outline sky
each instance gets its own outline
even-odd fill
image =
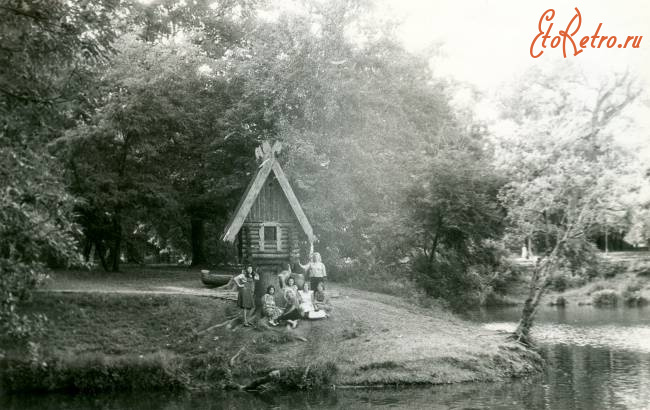
[[[377,0],[382,11],[403,21],[396,34],[409,50],[418,51],[432,44],[441,44],[440,55],[432,59],[432,67],[435,75],[454,79],[471,84],[488,95],[487,107],[479,108],[478,114],[489,120],[496,112],[489,109],[489,95],[495,95],[514,78],[532,66],[547,67],[551,63],[576,64],[591,82],[597,82],[604,77],[628,70],[650,90],[650,0],[537,1],[511,0]],[[547,47],[539,58],[532,58],[530,54],[531,43],[537,34],[540,19],[547,9],[555,9],[554,19],[544,22],[544,30],[552,22],[551,36],[557,35],[559,30],[564,30],[576,13],[576,6],[581,14],[581,27],[574,37],[577,43],[585,35],[592,36],[601,22],[600,35],[617,36],[617,43],[629,36],[643,36],[639,48],[606,48],[605,43],[599,49],[589,47],[575,57],[568,48],[568,58],[563,58],[562,49]],[[636,129],[616,137],[619,142],[638,151],[650,162],[650,93],[646,92],[628,113],[636,123]],[[535,52],[541,50],[538,42]],[[572,29],[578,27],[575,21]]]
[[[650,2],[646,0],[597,0],[568,2],[563,1],[481,0],[438,1],[434,0],[385,0],[388,6],[404,21],[398,34],[408,48],[415,51],[437,41],[443,42],[442,54],[446,61],[437,67],[439,74],[451,74],[460,79],[474,83],[483,88],[495,87],[530,66],[544,64],[553,59],[563,60],[561,49],[550,49],[537,59],[531,57],[529,51],[531,43],[538,31],[537,27],[541,16],[548,9],[555,9],[551,34],[557,35],[558,30],[564,29],[575,13],[574,7],[579,8],[582,18],[582,26],[574,38],[578,39],[586,35],[593,35],[599,23],[604,23],[599,34],[623,37],[630,35],[644,35],[640,48],[608,49],[604,45],[599,49],[586,48],[580,55],[566,57],[580,64],[590,76],[613,70],[623,70],[627,67],[636,69],[644,80],[650,82]]]

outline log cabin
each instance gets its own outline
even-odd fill
[[[309,222],[276,157],[281,149],[281,144],[277,142],[272,146],[266,141],[254,151],[259,165],[236,209],[225,228],[222,241],[236,244],[240,262],[263,267],[274,267],[287,262],[295,262],[300,258],[301,244],[308,243],[309,248],[313,250],[313,244],[317,239]]]

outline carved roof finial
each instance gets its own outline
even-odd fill
[[[255,153],[256,159],[260,161],[264,161],[268,159],[281,152],[282,146],[281,142],[277,141],[271,146],[268,141],[264,141],[262,144],[255,149]]]

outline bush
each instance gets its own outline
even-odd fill
[[[414,274],[416,283],[429,295],[435,298],[446,301],[452,309],[459,310],[480,306],[483,301],[483,291],[486,285],[487,280],[482,277],[477,269],[469,269],[461,263],[456,261],[436,262],[430,263],[424,256],[417,259],[414,265]]]
[[[628,284],[622,293],[623,303],[628,306],[633,307],[643,306],[647,305],[649,301],[641,295],[640,290],[641,292],[642,287],[641,283],[637,282],[633,282]]]
[[[599,265],[598,269],[598,273],[600,277],[607,278],[611,278],[615,276],[620,273],[627,272],[627,267],[625,264],[621,263],[604,262]]]
[[[492,277],[489,284],[493,293],[502,295],[507,293],[510,287],[514,283],[521,280],[522,272],[525,268],[524,267],[508,264],[497,270]]]
[[[604,289],[596,291],[592,295],[592,301],[595,306],[617,306],[619,299],[619,295],[615,290],[611,289]]]
[[[642,268],[637,268],[635,271],[637,276],[642,277],[650,277],[650,267],[640,267]]]
[[[285,369],[281,371],[277,384],[284,390],[306,390],[322,388],[330,385],[338,370],[337,366],[331,362],[325,362],[327,363],[311,365],[307,367],[297,367]]]
[[[89,354],[62,359],[35,363],[12,359],[6,359],[1,363],[0,382],[3,390],[11,391],[51,392],[58,391],[92,393],[107,391],[132,391],[183,388],[185,384],[180,377],[180,373],[172,358],[163,352],[145,355],[108,356],[97,354]]]
[[[566,306],[568,303],[567,299],[562,296],[558,296],[557,298],[549,303],[549,305],[553,306],[562,307]]]
[[[482,299],[482,306],[491,307],[514,306],[518,305],[518,301],[517,301],[510,297],[496,292],[489,286],[484,290],[484,295]]]
[[[569,289],[570,279],[566,273],[558,273],[551,276],[549,280],[549,288],[558,292],[564,292],[568,287]]]
[[[361,263],[357,260],[340,260],[336,263],[332,263],[332,268],[328,267],[328,276],[331,280],[339,283],[343,283],[347,286],[363,290],[396,296],[411,300],[418,301],[423,298],[424,292],[418,288],[415,282],[411,279],[410,266],[405,264],[395,264],[391,265],[379,264]]]

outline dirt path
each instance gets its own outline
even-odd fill
[[[40,292],[61,293],[80,293],[103,294],[147,295],[184,295],[215,298],[227,300],[237,300],[237,291],[206,289],[196,289],[181,287],[167,286],[150,289],[146,289],[118,288],[105,288],[89,289],[48,287],[39,290]]]

